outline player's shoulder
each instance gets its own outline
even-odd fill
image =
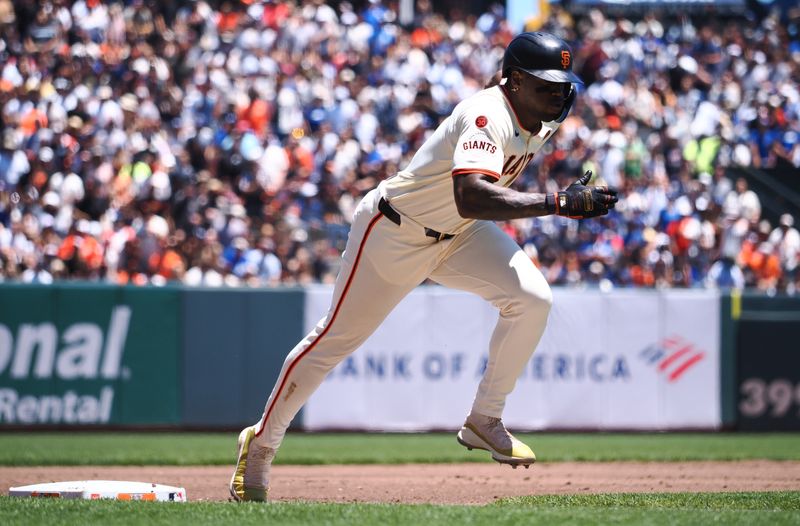
[[[477,92],[460,102],[453,111],[454,115],[459,115],[486,112],[492,112],[499,115],[509,116],[501,90],[497,85]]]
[[[488,128],[501,135],[513,130],[512,116],[505,102],[504,97],[499,86],[495,86],[477,92],[459,103],[453,111],[454,120],[462,127],[469,127],[474,125],[480,128]]]

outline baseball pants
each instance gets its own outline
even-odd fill
[[[552,300],[552,292],[544,277],[518,245],[492,221],[477,221],[454,238],[438,242],[425,234],[421,226],[404,216],[399,226],[386,217],[377,209],[380,196],[377,188],[365,196],[356,210],[329,312],[318,324],[287,356],[258,426],[255,439],[260,445],[278,448],[292,419],[330,371],[369,337],[402,299],[428,277],[444,286],[476,293],[499,309],[499,319],[491,338],[488,364],[473,403],[473,412],[500,418],[507,398],[537,345],[545,328]]]

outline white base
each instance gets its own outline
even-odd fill
[[[175,487],[152,483],[122,481],[89,480],[85,481],[70,481],[36,484],[9,488],[9,496],[20,497],[46,497],[72,499],[86,499],[90,500],[101,499],[182,502],[187,502],[187,496],[184,488]]]

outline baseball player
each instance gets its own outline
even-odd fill
[[[504,53],[501,84],[481,91],[460,103],[416,153],[407,168],[383,182],[365,196],[356,209],[329,312],[288,355],[259,422],[243,430],[239,436],[237,465],[229,486],[235,500],[267,500],[270,465],[293,417],[335,365],[355,350],[374,332],[393,308],[420,283],[429,278],[442,285],[476,293],[499,309],[499,319],[490,341],[489,360],[470,411],[456,439],[465,447],[488,450],[497,462],[526,467],[536,460],[533,451],[507,431],[501,420],[506,399],[544,332],[553,294],[541,273],[516,243],[492,221],[557,214],[578,219],[605,215],[617,203],[616,190],[588,185],[590,172],[561,192],[547,194],[519,192],[509,187],[564,120],[573,102],[579,77],[572,72],[572,51],[564,41],[550,34],[529,31],[514,38]]]

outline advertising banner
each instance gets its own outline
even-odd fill
[[[68,425],[177,423],[179,417],[178,338],[177,291],[65,284],[56,286],[4,285],[0,288],[0,425]]]
[[[616,291],[609,293],[587,290],[557,289],[548,325],[540,345],[519,378],[515,389],[508,399],[503,418],[514,429],[627,429],[650,430],[720,427],[719,374],[719,295],[711,291]],[[498,315],[493,307],[474,295],[435,286],[424,286],[411,293],[363,345],[333,370],[305,407],[304,425],[308,430],[357,429],[388,431],[451,430],[460,426],[470,407],[488,358],[488,343]],[[313,327],[329,308],[331,288],[317,287],[306,291],[306,329]]]

